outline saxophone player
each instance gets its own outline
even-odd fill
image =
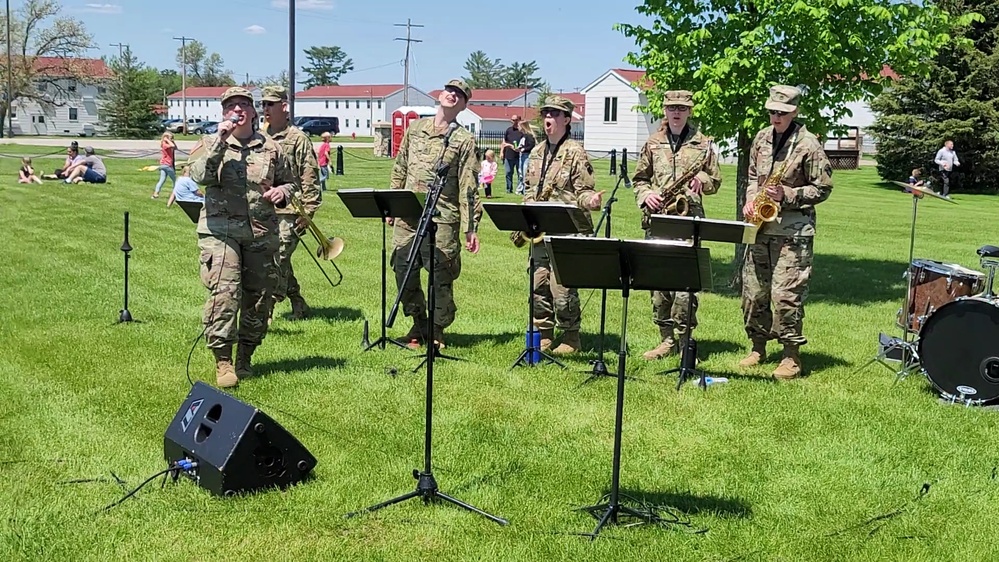
[[[754,216],[758,196],[776,203],[779,212],[774,219],[761,225],[756,242],[748,247],[742,275],[742,307],[746,332],[752,343],[751,353],[737,364],[741,367],[752,367],[766,360],[766,341],[775,339],[784,346],[782,360],[773,373],[775,380],[795,379],[803,372],[798,348],[806,343],[803,331],[804,306],[813,259],[813,241],[816,229],[815,206],[828,198],[832,189],[832,168],[819,140],[796,120],[801,91],[793,86],[777,85],[771,88],[765,107],[768,111],[771,125],[757,133],[750,150],[749,180],[743,212],[746,217]]]
[[[643,211],[643,226],[647,240],[652,238],[649,217],[653,214],[682,215],[705,217],[701,197],[716,193],[721,183],[719,165],[710,139],[688,121],[693,108],[693,92],[680,90],[666,92],[663,103],[665,116],[658,131],[651,135],[640,152],[633,180],[636,202]],[[688,293],[652,291],[652,318],[660,333],[660,344],[642,355],[647,360],[657,360],[676,353],[680,347],[678,340],[684,340],[697,325],[696,312],[698,304],[696,296]],[[687,319],[688,299],[692,299],[692,317]]]
[[[582,144],[570,138],[570,123],[574,105],[570,100],[558,95],[548,95],[541,109],[545,137],[544,142],[539,142],[531,152],[525,176],[525,202],[556,201],[575,205],[586,211],[600,210],[603,191],[595,192],[595,182],[592,166]],[[570,289],[560,285],[555,278],[545,246],[539,243],[531,246],[534,268],[531,273],[534,277],[535,289],[533,297],[534,326],[540,333],[540,349],[557,355],[578,352],[581,346],[580,338],[581,312],[578,289]],[[587,212],[585,224],[579,225],[581,234],[593,233],[592,220]],[[551,350],[556,325],[563,333],[562,344]]]

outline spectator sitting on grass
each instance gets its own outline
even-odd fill
[[[19,171],[19,178],[18,183],[35,183],[42,184],[42,180],[36,175],[31,164],[32,164],[31,158],[25,156],[22,160],[22,166]]]
[[[107,174],[105,165],[100,157],[96,156],[92,147],[89,146],[84,149],[86,155],[81,163],[73,168],[71,172],[64,183],[78,183],[82,182],[93,183],[105,183]]]
[[[174,185],[173,190],[167,202],[167,207],[171,207],[174,201],[204,203],[204,195],[200,190],[196,182],[190,178],[190,172],[189,167],[185,166],[182,171],[182,176],[178,178]]]

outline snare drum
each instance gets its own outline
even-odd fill
[[[919,334],[918,351],[921,365],[931,383],[946,398],[968,403],[981,404],[993,402],[999,399],[999,304],[998,300],[978,297],[958,299],[943,305],[926,320]]]
[[[985,274],[954,264],[950,264],[924,259],[914,259],[907,272],[909,296],[909,311],[900,310],[897,319],[898,325],[913,333],[918,333],[931,314],[942,306],[959,298],[976,295],[982,291],[985,279]],[[907,313],[903,318],[903,311]]]

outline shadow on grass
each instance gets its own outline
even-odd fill
[[[903,302],[906,285],[903,276],[908,267],[905,262],[856,258],[831,254],[815,254],[809,285],[809,293],[805,303],[807,313],[807,304],[821,302],[837,304],[860,305],[884,302]],[[711,259],[713,286],[712,293],[740,299],[741,294],[729,285],[734,271],[730,260]],[[904,246],[907,240],[897,242]],[[906,252],[900,248],[900,255]]]
[[[351,321],[362,320],[364,317],[361,309],[337,307],[317,307],[311,309],[311,318],[322,319],[329,321]],[[283,314],[282,317],[290,320],[291,313],[290,311]],[[377,321],[375,321],[376,326],[377,328]]]
[[[526,341],[523,333],[510,332],[495,334],[470,334],[444,331],[444,341],[448,348],[454,347],[459,348],[467,348],[487,342],[493,345],[504,345],[516,341]]]
[[[253,378],[265,377],[274,374],[288,374],[298,371],[306,371],[318,369],[325,369],[329,370],[341,368],[347,363],[343,358],[337,358],[317,356],[310,356],[294,359],[286,359],[277,361],[254,363],[253,368]]]
[[[708,514],[726,518],[750,518],[752,514],[752,507],[746,502],[738,498],[694,495],[689,493],[667,492],[651,492],[622,488],[619,493],[623,504],[635,501],[664,510],[673,510],[687,515]],[[609,489],[604,492],[610,494]]]

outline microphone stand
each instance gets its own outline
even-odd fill
[[[119,323],[132,322],[133,319],[128,307],[129,287],[129,254],[133,249],[129,242],[129,214],[126,210],[124,214],[124,240],[120,249],[124,254],[124,304],[123,308],[120,312]]]
[[[601,289],[601,308],[600,333],[598,347],[598,359],[590,361],[593,369],[580,372],[585,373],[590,373],[590,377],[585,380],[583,384],[591,382],[601,376],[614,377],[618,375],[609,371],[604,360],[604,348],[606,317],[607,289]],[[611,212],[613,203],[617,201],[616,194],[623,181],[627,189],[632,189],[632,185],[627,173],[627,154],[626,149],[622,154],[620,174],[610,197],[605,204],[602,214],[594,230],[593,236],[598,237],[602,223],[606,220],[606,225],[604,233],[605,238],[611,238]]]

